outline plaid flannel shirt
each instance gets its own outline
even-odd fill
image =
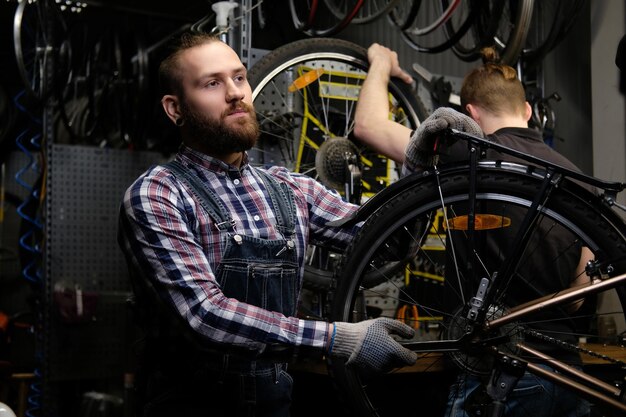
[[[213,342],[257,348],[266,343],[282,343],[323,348],[328,337],[328,323],[283,316],[224,296],[217,283],[214,273],[222,257],[224,242],[212,219],[192,196],[186,186],[175,179],[169,171],[159,166],[154,166],[138,178],[126,191],[121,212],[127,226],[120,233],[123,248],[164,299],[170,302],[195,331]],[[237,233],[267,239],[283,238],[275,226],[275,218],[267,192],[259,174],[247,164],[247,155],[240,169],[219,160],[183,147],[175,158],[197,174],[201,180],[220,196],[234,220]],[[330,190],[308,176],[292,173],[280,166],[267,169],[278,181],[288,184],[295,192],[297,216],[295,239],[301,281],[303,277],[306,248],[309,243],[328,245],[339,250],[344,249],[360,225],[349,228],[328,227],[327,222],[351,215],[358,207],[343,201],[338,193]]]

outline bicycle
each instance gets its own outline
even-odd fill
[[[626,225],[614,208],[626,209],[615,200],[626,184],[602,181],[482,139],[458,132],[449,132],[454,139],[466,141],[472,156],[469,161],[440,166],[400,179],[366,202],[353,217],[342,222],[365,221],[362,229],[345,253],[337,281],[331,320],[354,322],[381,316],[396,317],[396,309],[401,306],[415,312],[405,319],[418,329],[413,340],[401,344],[419,353],[414,367],[371,378],[345,366],[341,361],[330,361],[330,370],[345,400],[358,416],[401,415],[415,410],[415,402],[404,403],[380,394],[398,391],[406,384],[405,372],[459,371],[488,379],[500,376],[497,386],[513,386],[520,370],[575,392],[609,415],[623,415],[626,410],[624,383],[626,364],[618,337],[602,334],[598,318],[611,318],[623,326],[626,297]],[[567,248],[588,247],[595,256],[584,268],[590,283],[547,295],[523,296],[508,293],[512,281],[524,279],[536,286],[541,271],[535,271],[535,275],[521,276],[521,265],[532,265],[537,256],[547,256],[547,248],[540,242],[558,230],[562,237],[562,251],[554,251],[554,258],[567,255]],[[595,376],[589,366],[575,369],[569,359],[573,354],[617,367],[615,382],[608,372]],[[514,236],[509,246],[500,248],[499,256],[484,257],[491,237],[507,230]],[[610,310],[596,309],[595,298],[611,296],[618,300]],[[556,360],[551,353],[556,347],[569,353]],[[497,153],[511,155],[516,162],[501,162]],[[572,303],[585,301],[575,314]],[[577,330],[569,334],[558,334],[570,328]],[[545,371],[546,364],[559,372]],[[519,304],[511,304],[517,295]]]

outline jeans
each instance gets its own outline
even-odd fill
[[[548,381],[526,372],[518,382],[515,388],[507,397],[504,417],[584,417],[590,415],[590,406],[588,402],[580,398],[573,392],[562,388]],[[451,388],[449,394],[445,417],[473,417],[478,414],[469,413],[465,411],[466,401],[470,394],[481,385],[481,381],[478,377],[465,374],[461,374]],[[480,416],[485,416],[484,409]]]
[[[285,365],[277,364],[266,364],[252,372],[202,371],[190,378],[173,378],[157,371],[150,376],[147,386],[147,398],[140,415],[146,417],[168,417],[177,416],[194,417],[198,416],[235,417],[288,417],[293,383],[291,376],[286,372]]]

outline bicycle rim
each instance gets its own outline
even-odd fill
[[[476,218],[484,223],[473,232],[473,250],[469,243],[471,234],[464,225],[470,186],[466,170],[444,170],[438,178],[431,173],[391,199],[369,218],[347,252],[338,281],[332,320],[353,322],[380,316],[395,317],[416,328],[415,341],[457,340],[467,327],[468,300],[477,295],[477,281],[483,277],[491,277],[500,270],[508,256],[507,249],[492,247],[493,237],[503,233],[518,234],[516,229],[539,191],[540,179],[525,173],[486,166],[478,170],[476,186],[477,195]],[[530,359],[517,345],[534,344],[552,356],[559,350],[557,339],[569,343],[560,356],[570,363],[579,353],[572,350],[581,336],[591,343],[616,343],[598,334],[598,322],[623,323],[624,287],[601,295],[619,300],[608,310],[598,310],[590,296],[575,313],[556,308],[506,325],[495,333],[482,334],[479,343],[463,345],[448,353],[421,351],[415,366],[370,379],[361,376],[357,370],[346,368],[341,361],[331,361],[330,368],[348,406],[362,416],[402,415],[413,410],[416,404],[433,398],[418,398],[419,391],[412,391],[411,403],[388,397],[390,392],[406,393],[407,372],[461,371],[483,377],[489,374],[495,363],[490,349],[494,348],[525,359]],[[488,318],[507,315],[512,307],[537,296],[531,293],[552,289],[539,279],[550,279],[532,265],[570,265],[583,245],[589,247],[603,272],[613,276],[624,272],[625,229],[621,219],[575,184],[564,182],[546,201],[523,252],[511,275],[515,277],[508,286],[501,287],[486,312]],[[553,239],[559,244],[552,248],[541,243]],[[445,408],[445,399],[438,407],[442,416]],[[446,384],[438,392],[449,390]],[[522,278],[528,285],[518,285]],[[576,197],[582,194],[590,199]]]
[[[275,50],[264,57],[249,71],[249,79],[253,89],[253,100],[261,130],[261,135],[258,146],[250,151],[251,163],[259,165],[278,165],[318,178],[315,158],[320,159],[317,151],[329,149],[323,143],[335,140],[347,140],[358,148],[363,169],[362,178],[365,195],[371,195],[393,182],[397,177],[395,164],[358,143],[353,136],[354,114],[358,95],[368,67],[365,49],[349,42],[333,39],[306,39],[288,44]],[[410,90],[409,86],[398,80],[392,80],[389,86],[391,105],[391,118],[411,128],[415,128],[427,115],[426,109]],[[333,158],[337,156],[333,151],[325,151],[323,159],[332,165],[342,163]]]

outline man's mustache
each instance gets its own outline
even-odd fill
[[[250,114],[254,114],[254,108],[253,106],[249,104],[244,102],[241,102],[224,111],[222,115],[223,118],[238,111],[244,110],[246,113]]]

